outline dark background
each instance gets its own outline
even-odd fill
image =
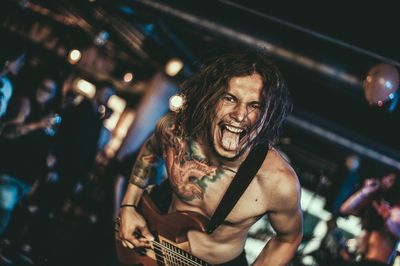
[[[390,167],[400,168],[399,114],[400,110],[398,104],[391,113],[385,108],[370,106],[365,99],[361,83],[350,83],[337,76],[328,75],[316,68],[308,67],[298,61],[299,56],[311,59],[314,63],[326,66],[362,81],[370,68],[379,63],[390,63],[398,68],[400,64],[400,38],[398,34],[398,11],[393,4],[385,2],[364,3],[353,6],[336,2],[313,3],[309,2],[223,1],[124,1],[120,0],[72,1],[47,1],[43,0],[23,1],[3,0],[1,4],[0,17],[1,48],[19,47],[26,50],[31,56],[31,61],[43,67],[43,71],[57,71],[61,79],[70,71],[79,72],[82,76],[95,80],[108,80],[116,86],[118,95],[126,99],[130,108],[135,108],[142,98],[142,93],[120,83],[121,76],[127,68],[134,71],[138,82],[148,79],[156,72],[161,70],[168,59],[179,56],[185,64],[184,70],[173,80],[178,83],[198,69],[203,59],[227,51],[245,49],[257,49],[268,43],[276,48],[268,54],[278,65],[286,77],[294,105],[293,112],[285,126],[279,146],[288,157],[299,176],[302,186],[327,198],[344,177],[341,172],[344,160],[349,154],[358,154],[361,159],[361,174],[363,178],[374,176]],[[103,73],[81,65],[71,65],[67,62],[65,53],[58,53],[57,48],[68,50],[93,46],[93,40],[100,31],[107,31],[110,37],[105,45],[97,48],[100,54],[116,66],[110,71]],[[89,254],[94,255],[109,248],[96,243],[97,228],[107,232],[107,225],[94,227],[89,223],[79,226],[77,234],[72,223],[68,228],[54,229],[68,246],[76,240],[75,235],[85,236],[76,248],[83,245],[91,247]],[[38,41],[25,33],[36,21],[51,28],[51,37],[57,39],[56,48],[46,48],[46,40]],[[50,236],[48,250],[56,249],[57,233]],[[330,185],[321,189],[321,176],[327,177]],[[111,199],[106,196],[102,200],[106,201],[105,208],[110,208]],[[281,51],[288,51],[292,56],[285,56]],[[105,232],[105,237],[113,238]],[[87,241],[87,231],[90,235]]]

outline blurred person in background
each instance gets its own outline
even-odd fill
[[[85,181],[90,172],[94,167],[95,159],[98,148],[99,139],[104,119],[108,117],[106,111],[107,102],[114,93],[114,89],[110,84],[102,83],[97,86],[97,88],[94,99],[89,99],[70,88],[70,91],[65,96],[68,100],[61,113],[62,122],[58,130],[58,134],[56,135],[55,150],[61,182],[63,182],[63,191],[59,200],[62,202],[69,198],[75,194],[79,194],[83,189]]]
[[[38,182],[46,176],[48,170],[47,159],[49,148],[48,136],[45,131],[49,126],[53,126],[53,121],[49,117],[45,117],[35,122],[26,122],[27,118],[30,114],[31,108],[29,99],[25,97],[20,97],[12,100],[7,112],[7,119],[4,123],[3,129],[0,135],[0,203],[1,207],[0,214],[0,235],[2,238],[2,254],[1,258],[6,262],[11,263],[11,258],[17,249],[16,240],[24,234],[21,230],[26,222],[19,216],[14,216],[13,213],[18,204],[20,204],[24,198],[32,193]],[[14,221],[12,229],[5,231],[11,219],[12,214]]]
[[[25,62],[25,58],[26,56],[24,52],[17,50],[15,50],[10,52],[6,52],[6,57],[0,58],[0,66],[2,66],[1,70],[0,71],[0,77],[7,76],[11,78],[17,76],[23,66],[24,66]]]
[[[58,92],[58,85],[55,79],[50,77],[44,77],[40,82],[34,91],[31,97],[31,112],[28,118],[27,117],[27,122],[35,122],[47,116],[52,116],[59,107],[56,104],[56,96]]]
[[[309,242],[314,241],[310,245],[303,249],[302,256],[312,256],[318,264],[316,265],[327,266],[337,266],[348,265],[352,258],[350,253],[348,252],[346,244],[347,239],[337,224],[337,217],[333,215],[328,221],[320,221],[314,230],[313,239]]]
[[[366,233],[364,237],[364,241],[365,247],[362,254],[362,260],[354,265],[369,266],[389,265],[391,256],[395,249],[396,244],[400,237],[400,180],[398,170],[393,170],[386,174],[381,179],[371,178],[366,180],[361,188],[349,197],[343,204],[340,209],[341,213],[345,215],[352,214],[361,217],[362,226]]]
[[[335,182],[332,182],[330,192],[327,197],[326,208],[335,216],[340,216],[340,208],[344,201],[351,195],[359,188],[361,176],[360,171],[361,160],[359,156],[355,154],[351,154],[346,156],[343,164],[338,170],[336,175]]]
[[[2,117],[4,116],[7,110],[7,108],[13,92],[13,87],[9,79],[5,77],[1,77],[0,80],[0,121],[2,121]],[[0,133],[1,131],[1,125],[0,127]]]
[[[17,98],[9,108],[10,119],[5,122],[0,137],[0,145],[1,149],[0,156],[0,168],[1,180],[0,187],[1,191],[0,195],[1,217],[0,236],[4,231],[11,217],[12,212],[19,200],[29,192],[34,182],[44,175],[45,171],[45,159],[48,147],[43,142],[44,135],[42,129],[47,127],[51,122],[47,118],[37,122],[25,124],[26,119],[30,113],[30,101],[26,98]]]

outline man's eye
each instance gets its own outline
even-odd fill
[[[225,100],[229,102],[234,102],[234,98],[228,95],[226,97],[225,95]]]
[[[261,109],[261,105],[259,104],[251,104],[251,108],[256,109]]]

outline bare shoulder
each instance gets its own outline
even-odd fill
[[[155,132],[158,137],[165,138],[169,138],[174,134],[176,117],[173,113],[168,113],[160,118],[156,126],[156,128]]]
[[[271,148],[258,174],[258,180],[262,190],[265,191],[268,196],[268,200],[274,208],[280,209],[283,208],[297,208],[300,200],[300,184],[296,173],[290,164],[284,158],[278,150],[274,148]]]
[[[156,129],[158,132],[162,132],[166,130],[173,130],[175,126],[175,124],[176,116],[172,113],[168,113],[160,118],[158,122],[157,121]]]

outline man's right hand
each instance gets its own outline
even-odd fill
[[[124,247],[134,248],[137,247],[144,247],[151,248],[151,241],[155,238],[151,234],[147,227],[145,219],[132,207],[125,207],[120,209],[120,215],[119,213],[120,220],[119,233],[119,237]]]

